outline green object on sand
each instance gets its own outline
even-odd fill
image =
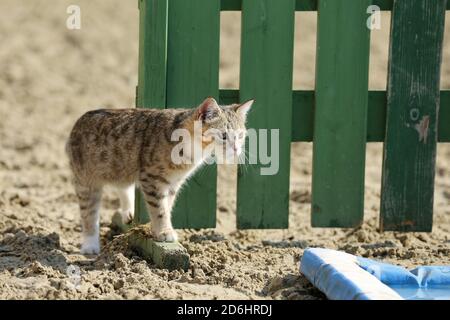
[[[129,232],[129,245],[140,253],[144,258],[152,261],[158,268],[162,268],[172,270],[180,269],[187,270],[190,264],[190,257],[185,248],[177,242],[159,242],[152,239],[148,225],[142,225],[136,226],[132,224],[123,224],[120,214],[116,213],[113,217],[112,222],[117,227],[123,232]]]

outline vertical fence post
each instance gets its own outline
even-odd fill
[[[446,0],[425,1],[421,0],[395,0],[393,5],[387,93],[388,99],[386,133],[384,148],[380,226],[382,230],[423,231],[432,231],[432,221],[435,165],[439,98],[440,71],[446,2]]]
[[[167,107],[197,107],[206,97],[211,96],[218,99],[219,93],[219,64],[220,20],[220,0],[170,0],[169,7],[167,88]],[[199,170],[195,175],[188,180],[177,199],[173,214],[173,223],[175,228],[211,228],[216,226],[216,187],[217,171],[215,165],[209,165]]]
[[[270,166],[261,164],[259,156],[258,164],[240,165],[238,171],[237,222],[239,229],[260,228],[286,228],[288,224],[291,125],[292,103],[292,86],[294,18],[295,0],[243,0],[242,11],[241,65],[240,78],[240,102],[250,99],[256,100],[248,116],[248,128],[255,129],[268,129],[268,154],[273,157],[272,168],[277,167],[278,171],[265,176],[261,172],[261,168]],[[271,129],[279,130],[279,141],[271,141]],[[271,154],[271,146],[279,142],[279,149]],[[262,138],[260,134],[258,138],[258,144]],[[248,153],[248,157],[256,156]],[[262,151],[260,145],[257,151]]]
[[[366,12],[372,0],[363,0],[350,3],[345,0],[320,0],[318,10],[318,20],[315,109],[313,155],[312,200],[312,227],[356,227],[362,223],[364,208],[364,189],[365,155],[367,124],[369,49],[370,31],[365,24],[369,16]]]
[[[136,106],[143,108],[165,108],[166,102],[166,74],[167,52],[167,29],[168,7],[168,0],[139,0],[140,19],[139,30],[139,68]],[[149,218],[141,192],[136,188],[135,215],[135,223],[145,223],[149,221]]]

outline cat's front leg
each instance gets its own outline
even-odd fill
[[[144,197],[146,201],[147,207],[151,217],[151,227],[152,233],[154,237],[157,241],[163,241],[172,242],[177,241],[178,238],[176,233],[172,226],[170,213],[168,203],[168,198],[166,197],[158,200],[144,191]]]
[[[140,179],[140,184],[151,219],[151,228],[153,236],[157,241],[162,241],[173,242],[179,240],[176,233],[172,226],[171,219],[171,212],[169,202],[169,189],[170,183],[165,178],[158,176],[146,175]]]

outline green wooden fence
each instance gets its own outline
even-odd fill
[[[447,0],[151,0],[139,0],[140,23],[139,79],[136,106],[156,108],[194,107],[206,96],[216,97],[223,103],[239,102],[251,98],[257,99],[247,125],[251,128],[279,129],[280,143],[280,169],[277,175],[265,176],[259,174],[260,164],[248,165],[246,170],[238,170],[237,201],[237,228],[286,228],[288,224],[290,144],[295,141],[313,141],[312,222],[313,227],[357,227],[362,223],[364,210],[364,179],[366,142],[384,142],[383,173],[381,199],[381,230],[432,231],[434,177],[437,142],[450,142],[450,90],[440,90],[439,85],[445,11],[450,9]],[[180,195],[173,216],[175,228],[213,228],[216,223],[216,168],[211,166],[199,171]],[[294,11],[318,11],[316,91],[292,91]],[[392,10],[388,79],[387,91],[368,91],[368,80],[370,31],[366,26],[368,5],[377,5],[383,10]],[[242,11],[240,88],[235,90],[219,90],[219,75],[220,11]],[[137,222],[149,221],[138,192],[137,205]]]

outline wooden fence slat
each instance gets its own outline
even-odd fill
[[[166,69],[167,47],[167,30],[168,0],[140,0],[139,4],[140,14],[139,37],[139,68],[136,106],[144,108],[164,108],[166,104]],[[149,221],[149,217],[141,192],[136,188],[135,215],[135,223],[145,223]]]
[[[384,149],[380,226],[382,230],[421,231],[431,231],[432,225],[435,164],[439,99],[440,69],[445,16],[446,0],[425,1],[421,0],[396,0],[393,5],[389,64],[388,75],[386,135]]]
[[[167,90],[167,107],[197,107],[206,97],[210,96],[218,98],[219,72],[220,5],[220,0],[170,0],[169,5]],[[189,179],[188,184],[182,190],[176,202],[173,214],[173,223],[175,228],[211,228],[216,226],[216,197],[217,171],[216,166],[205,166]]]
[[[295,11],[317,11],[317,6],[318,0],[296,0]],[[242,0],[221,0],[221,11],[240,11],[242,7]],[[394,0],[372,0],[372,4],[378,6],[381,10],[386,11],[390,11],[392,8]],[[450,2],[447,2],[447,10],[450,10]]]
[[[275,129],[279,129],[279,150],[278,173],[274,175],[262,175],[260,169],[269,165],[262,165],[258,156],[258,164],[240,165],[238,172],[237,214],[237,223],[239,229],[259,228],[286,228],[288,224],[291,124],[292,98],[292,87],[294,18],[295,0],[243,0],[242,15],[241,60],[240,83],[240,102],[250,99],[256,99],[248,118],[248,127],[256,129],[269,129],[267,136],[270,142],[267,149],[269,154],[272,145],[270,129]]]
[[[350,3],[345,0],[320,0],[318,11],[318,24],[315,109],[313,157],[312,200],[312,227],[356,227],[362,223],[364,206],[364,184],[368,86],[369,48],[370,31],[366,26],[367,15],[366,10],[372,1],[364,0]]]

